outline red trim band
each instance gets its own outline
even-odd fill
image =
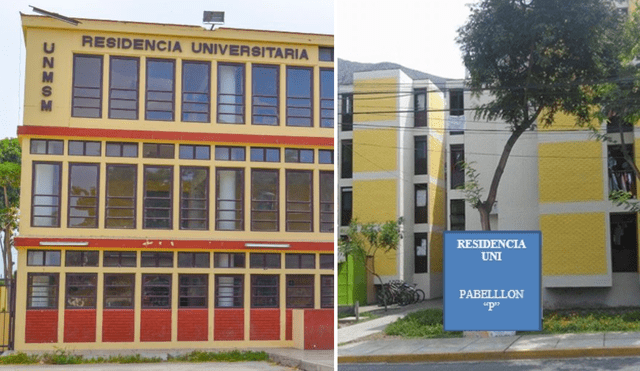
[[[70,242],[74,243],[83,242],[87,242],[88,246],[67,246],[70,248],[77,248],[81,249],[92,248],[133,248],[156,249],[195,249],[218,250],[255,250],[312,251],[334,251],[334,242],[302,242],[298,241],[294,242],[288,241],[281,242],[265,241],[227,241],[205,240],[158,240],[136,239],[107,239],[85,238],[38,238],[16,237],[14,242],[16,247],[39,247],[41,242]],[[264,247],[258,248],[245,246],[246,243],[272,244],[287,244],[291,247],[286,248],[270,247]]]
[[[98,137],[128,139],[164,140],[179,141],[208,142],[233,143],[276,144],[281,145],[298,145],[321,146],[333,147],[334,138],[330,137],[283,136],[246,134],[207,133],[197,132],[177,132],[155,131],[131,130],[101,129],[78,128],[62,127],[38,126],[18,126],[17,135],[34,135],[78,137],[93,138]]]

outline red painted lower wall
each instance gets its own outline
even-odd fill
[[[177,341],[208,341],[208,309],[178,309],[178,328]]]
[[[171,329],[172,325],[171,320],[171,309],[142,309],[141,312],[140,335],[140,341],[149,342],[154,342],[171,341]]]
[[[215,309],[214,314],[214,340],[218,340],[222,341],[229,340],[244,340],[244,308],[230,308],[228,309]]]
[[[96,342],[96,309],[70,309],[65,311],[64,324],[64,343],[87,342]]]
[[[280,309],[251,309],[250,320],[250,340],[280,340]]]
[[[106,309],[103,311],[102,334],[102,342],[134,342],[134,309]]]
[[[293,310],[291,309],[287,309],[286,312],[286,340],[291,340],[293,339],[292,332],[292,316]]]
[[[26,310],[25,337],[25,343],[56,343],[58,340],[58,310]]]
[[[328,350],[334,348],[334,313],[333,309],[319,309],[317,310],[305,310],[304,315],[304,349],[319,350]]]

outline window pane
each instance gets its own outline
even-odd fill
[[[287,208],[286,213],[287,231],[312,231],[312,222],[313,218],[312,205],[312,193],[311,189],[312,183],[312,171],[291,171],[287,170],[286,201]]]
[[[174,121],[174,116],[173,108],[174,106],[174,60],[152,60],[148,59],[147,64],[146,108],[146,119],[151,120],[157,120]]]
[[[110,62],[110,96],[109,117],[115,119],[138,119],[138,66],[139,60],[132,58],[111,57]]]
[[[97,214],[98,212],[98,180],[99,164],[69,164],[69,197],[68,201],[69,209],[69,215],[68,226],[71,228],[76,227],[83,228],[97,228],[98,224]]]
[[[145,173],[144,198],[144,228],[153,229],[171,229],[172,203],[172,187],[173,167],[159,167],[145,166]]]
[[[106,209],[105,224],[106,228],[118,228],[131,229],[135,228],[136,189],[136,184],[137,170],[136,165],[107,165],[106,198]]]
[[[278,93],[279,87],[278,66],[266,66],[254,65],[252,68],[252,118],[252,123],[260,125],[278,125],[278,102],[279,98]]]
[[[183,62],[182,99],[182,120],[193,122],[209,122],[209,106],[210,64],[199,62]],[[197,114],[192,114],[195,112],[200,112]]]
[[[216,182],[216,230],[243,230],[243,194],[244,190],[243,173],[243,169],[217,169]]]
[[[312,80],[312,70],[308,68],[296,67],[287,67],[287,126],[312,126],[312,96],[311,82]],[[309,109],[299,109],[301,106]]]
[[[221,276],[223,275],[216,275],[216,286],[215,291],[216,295],[215,306],[223,308],[233,308],[231,307],[239,308],[243,307],[243,276],[237,275]]]
[[[279,291],[278,284],[279,276],[275,275],[251,275],[251,306],[255,308],[279,308]]]
[[[262,170],[252,169],[252,210],[251,216],[252,224],[252,230],[259,231],[278,231],[278,207],[279,203],[278,198],[278,170]]]
[[[244,65],[226,64],[218,64],[218,122],[223,123],[240,124],[244,123]]]
[[[102,74],[102,56],[96,56],[74,55],[72,116],[77,117],[82,117],[97,118],[101,117]]]
[[[33,214],[32,226],[37,227],[58,227],[60,224],[59,217],[60,219],[60,175],[61,163],[34,163],[32,205],[34,209]]]
[[[105,292],[104,295],[105,299],[104,306],[105,309],[116,308],[133,308],[134,296],[134,288],[135,276],[132,274],[104,274],[104,287]]]
[[[314,308],[314,277],[311,275],[286,275],[287,287],[287,308]]]
[[[320,127],[334,128],[334,70],[320,69]]]
[[[209,202],[208,195],[208,185],[209,181],[208,168],[181,168],[181,229],[208,229],[208,206]]]
[[[171,275],[162,275],[142,274],[142,308],[171,308]]]

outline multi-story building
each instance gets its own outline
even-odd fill
[[[341,208],[340,225],[345,228],[354,217],[361,223],[394,221],[403,217],[403,237],[396,251],[375,254],[367,263],[383,280],[400,279],[418,284],[428,298],[442,296],[442,233],[446,227],[444,202],[445,198],[444,95],[429,75],[390,64],[362,65],[340,60],[339,95],[341,99],[338,135],[340,174],[338,183]],[[348,257],[338,268],[338,304],[349,305],[375,301],[374,282],[362,265]]]
[[[247,346],[333,348],[333,166],[333,36],[223,28],[212,30],[191,26],[80,19],[73,25],[48,17],[22,15],[26,52],[24,124],[17,129],[23,150],[20,237],[15,239],[18,252],[15,350],[102,348],[218,348]]]

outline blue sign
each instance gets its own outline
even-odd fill
[[[446,231],[444,237],[444,331],[542,331],[541,286],[541,231],[474,231],[456,232]]]

